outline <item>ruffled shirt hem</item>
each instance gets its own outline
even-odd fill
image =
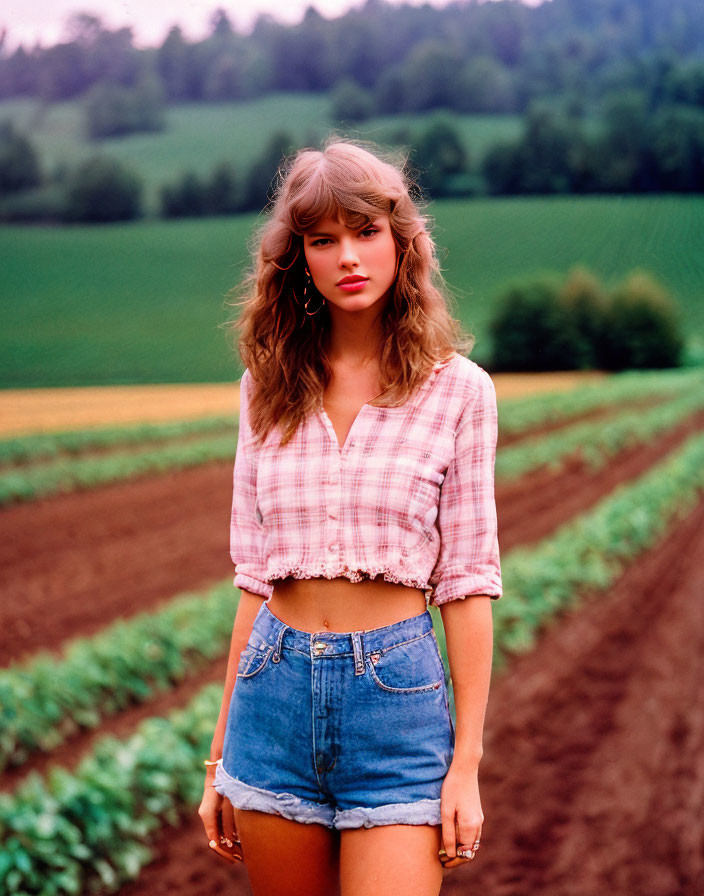
[[[350,567],[346,564],[306,565],[288,564],[290,565],[280,565],[268,571],[267,578],[268,582],[289,577],[297,579],[309,579],[321,577],[329,579],[343,577],[348,579],[352,582],[358,582],[381,575],[385,581],[416,588],[426,591],[432,590],[427,580],[407,574],[405,575],[387,565],[381,566],[370,566],[363,569]]]

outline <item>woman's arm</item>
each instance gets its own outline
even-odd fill
[[[449,860],[455,857],[457,844],[470,847],[480,835],[483,818],[478,785],[478,768],[483,752],[482,736],[490,683],[493,651],[493,626],[490,595],[471,595],[439,605],[446,637],[448,660],[453,687],[456,713],[455,746],[453,760],[444,782],[441,802],[443,843]],[[456,859],[445,867],[451,867],[462,860]]]
[[[259,595],[242,589],[234,622],[231,640],[222,702],[210,750],[210,759],[215,760],[222,757],[222,753],[226,726],[230,703],[235,684],[237,667],[239,663],[240,654],[244,649],[251,633],[254,621],[264,599]],[[208,767],[208,774],[214,777],[215,767]]]
[[[245,648],[253,627],[253,623],[263,598],[256,594],[241,589],[231,640],[223,697],[210,752],[210,760],[216,760],[222,757],[229,707],[236,680],[236,674],[241,652]],[[230,803],[214,789],[216,766],[207,766],[205,776],[204,794],[198,810],[211,848],[230,862],[243,861],[234,818],[234,810]],[[226,843],[221,843],[220,836],[227,837]]]
[[[446,639],[448,659],[453,687],[456,715],[456,724],[454,761],[468,769],[477,769],[483,753],[482,736],[490,683],[493,651],[493,630],[491,597],[486,595],[473,595],[457,600],[440,605]]]

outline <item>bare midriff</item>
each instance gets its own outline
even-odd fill
[[[273,582],[274,591],[267,605],[276,617],[293,628],[310,633],[364,631],[389,625],[423,613],[426,608],[425,592],[421,589],[385,581],[381,576],[353,583],[347,578],[280,579]]]

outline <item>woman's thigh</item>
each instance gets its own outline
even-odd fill
[[[441,888],[443,868],[438,855],[441,843],[441,825],[391,824],[341,830],[340,865],[341,896],[368,896],[372,893],[382,893],[386,896],[437,896]]]
[[[246,870],[254,896],[339,896],[339,833],[321,824],[296,822],[275,814],[250,810],[234,809],[236,829],[241,841]]]

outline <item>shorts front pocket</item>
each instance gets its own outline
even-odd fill
[[[251,679],[260,673],[266,666],[274,650],[273,646],[264,645],[264,647],[253,644],[248,644],[240,655],[237,671],[237,679]]]
[[[367,660],[372,680],[382,691],[400,693],[414,693],[437,690],[444,684],[444,669],[435,640],[428,633],[412,640],[370,653]]]

